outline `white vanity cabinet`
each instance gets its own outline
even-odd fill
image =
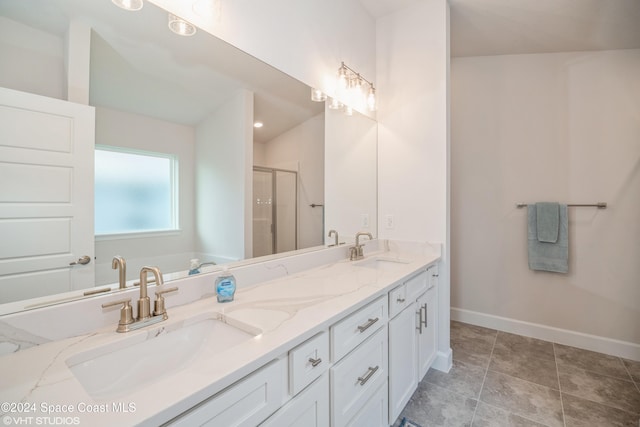
[[[288,350],[285,354],[171,421],[170,425],[254,426],[273,427],[386,427],[396,420],[435,358],[437,333],[437,265],[432,266],[417,271],[392,290],[344,317],[305,341]]]
[[[389,322],[389,424],[393,424],[417,388],[418,383],[426,373],[433,362],[436,354],[437,284],[437,266],[433,265],[411,277],[402,284],[389,292],[390,313],[394,313]]]

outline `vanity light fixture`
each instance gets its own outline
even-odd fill
[[[137,11],[143,8],[143,0],[112,0],[113,4],[123,9],[130,11]]]
[[[342,61],[337,73],[336,94],[328,107],[332,109],[338,109],[344,107],[345,114],[349,115],[353,115],[353,109],[359,107],[366,108],[370,111],[376,111],[376,97],[374,84],[366,79],[359,73],[349,67]]]
[[[326,101],[327,97],[325,93],[318,89],[312,88],[311,89],[311,100],[315,102],[322,102]]]
[[[258,121],[254,123],[254,128],[261,128],[265,125],[261,122]]]
[[[175,33],[182,36],[193,36],[196,32],[196,27],[192,24],[185,20],[173,14],[169,13],[168,16],[168,25],[171,30]]]

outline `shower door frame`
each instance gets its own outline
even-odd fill
[[[276,176],[277,172],[293,173],[295,178],[295,216],[294,239],[294,250],[298,250],[298,172],[296,171],[284,169],[259,166],[253,166],[253,171],[272,173],[272,183],[271,181],[272,189],[272,223],[271,227],[272,239],[272,255],[277,253],[277,210],[277,191]]]

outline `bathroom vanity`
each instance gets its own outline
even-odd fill
[[[87,326],[70,328],[66,336],[0,357],[0,401],[10,403],[2,407],[2,417],[61,417],[71,424],[99,426],[136,425],[290,426],[387,426],[393,423],[433,361],[437,351],[438,273],[439,249],[426,245],[368,242],[364,260],[348,261],[345,246],[259,263],[234,271],[239,285],[234,302],[218,304],[212,291],[216,274],[204,274],[170,283],[179,290],[167,296],[168,320],[127,333],[116,333],[118,309],[102,309],[99,305],[123,298],[123,293],[42,309],[56,312],[68,322],[82,322],[76,314],[86,310]],[[14,318],[6,316],[0,322],[3,331],[35,335],[40,309]],[[102,326],[91,329],[97,321]],[[148,288],[152,296],[155,285]]]

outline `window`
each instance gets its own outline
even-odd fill
[[[129,150],[113,147],[97,146],[95,152],[95,235],[121,234],[176,230],[177,226],[177,177],[177,158],[168,154]]]

